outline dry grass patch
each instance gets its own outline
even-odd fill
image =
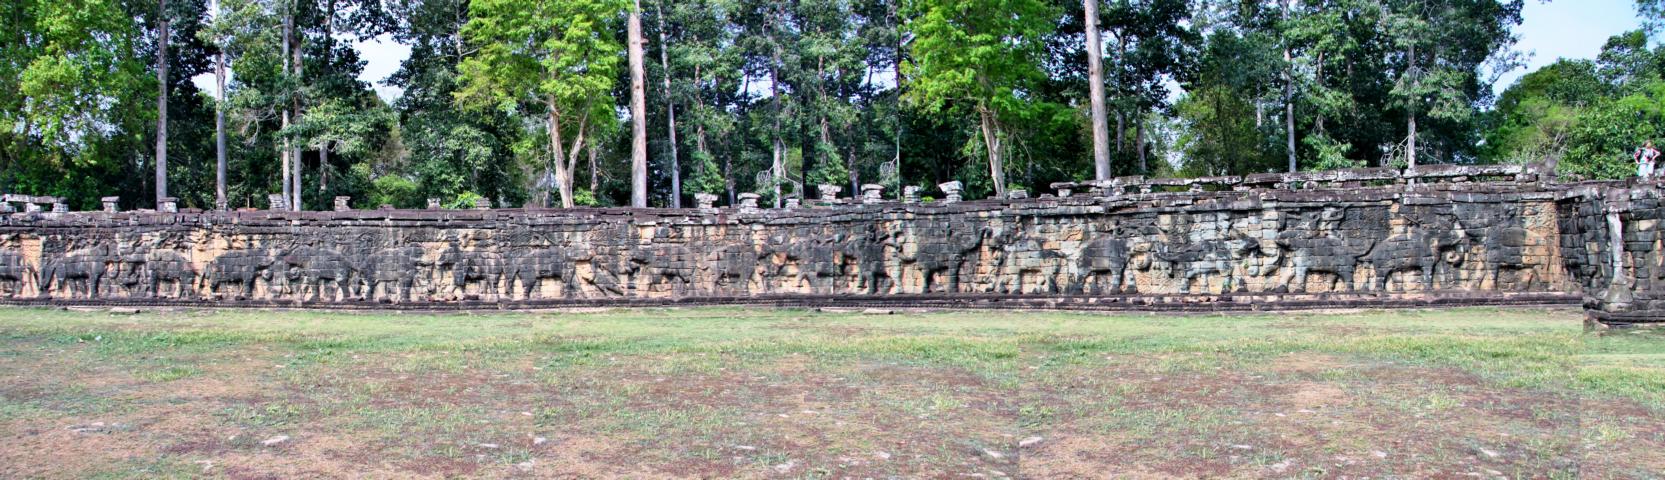
[[[709,309],[475,315],[351,315],[311,312],[189,312],[115,317],[96,313],[13,309],[0,312],[0,478],[300,477],[449,478],[1062,478],[1521,477],[1654,478],[1665,466],[1665,337],[1649,334],[1586,335],[1574,312],[1488,309],[1209,317],[1116,316],[1058,313],[926,313],[878,317],[797,311]]]

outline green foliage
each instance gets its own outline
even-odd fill
[[[826,142],[816,142],[814,146],[815,166],[810,172],[806,183],[812,185],[845,185],[848,181],[848,170],[833,146]]]
[[[690,154],[692,175],[685,181],[684,190],[688,193],[700,193],[719,194],[725,189],[722,174],[713,156],[709,152],[696,150]]]
[[[1314,171],[1360,168],[1364,167],[1364,162],[1347,157],[1352,146],[1332,139],[1323,134],[1307,136],[1303,141],[1312,154],[1314,161],[1307,163],[1305,170]]]
[[[456,40],[468,18],[466,0],[424,0],[405,4],[396,12],[405,27],[395,37],[412,45],[411,55],[388,82],[404,89],[404,94],[393,105],[399,116],[400,143],[407,155],[400,170],[418,179],[423,197],[450,199],[477,194],[518,204],[524,203],[527,189],[525,179],[512,147],[523,132],[514,116],[495,111],[463,111],[453,97],[458,85],[457,64],[462,46]]]
[[[623,0],[474,0],[469,3],[470,20],[461,32],[478,50],[459,65],[464,85],[455,95],[461,100],[509,111],[517,110],[523,101],[544,102],[557,111],[554,115],[583,114],[601,93],[610,91],[621,63],[622,47],[613,34],[619,14],[628,6]]]
[[[1051,8],[1047,3],[1035,0],[1000,1],[996,0],[915,0],[907,3],[907,14],[912,20],[907,27],[912,36],[911,58],[902,65],[911,82],[904,98],[930,112],[938,112],[967,107],[991,110],[1007,116],[1026,110],[1031,102],[1022,93],[1044,76],[1037,63],[1040,53],[1038,39],[1050,29]]]
[[[372,187],[369,193],[368,204],[361,205],[362,208],[373,208],[383,205],[390,205],[400,208],[422,208],[426,200],[418,195],[418,184],[414,181],[401,175],[387,175],[375,179],[371,182]],[[363,175],[367,173],[363,171],[367,164],[361,164],[354,167],[360,169],[359,174]]]
[[[542,108],[550,138],[547,164],[553,166],[553,184],[547,188],[561,193],[563,204],[572,204],[572,168],[582,136],[586,134],[591,118],[603,119],[613,114],[614,103],[605,101],[619,75],[623,46],[614,33],[621,13],[630,6],[622,0],[474,0],[469,3],[469,19],[461,34],[475,50],[457,66],[462,81],[454,96],[466,105],[491,108],[504,113],[518,113],[535,104]],[[569,140],[574,147],[563,149]]]
[[[1592,178],[1623,178],[1634,176],[1636,170],[1632,154],[1645,141],[1652,140],[1657,145],[1665,144],[1665,81],[1654,81],[1639,88],[1636,93],[1597,105],[1579,118],[1570,130],[1566,157],[1560,164],[1560,171]]]
[[[477,201],[481,199],[488,198],[471,191],[462,191],[449,201],[443,203],[443,207],[451,209],[471,209],[477,206]]]
[[[1634,153],[1646,140],[1660,144],[1665,131],[1665,64],[1665,48],[1649,48],[1650,38],[1645,31],[1632,31],[1612,37],[1596,60],[1562,60],[1524,76],[1500,96],[1496,111],[1488,113],[1489,128],[1483,153],[1492,161],[1519,163],[1539,161],[1555,162],[1561,172],[1588,178],[1603,179],[1625,178],[1635,175]]]
[[[603,206],[593,193],[586,189],[579,189],[575,191],[574,202],[576,206],[593,207],[598,207]]]
[[[1176,107],[1185,126],[1178,140],[1179,147],[1186,155],[1180,171],[1184,175],[1201,176],[1254,173],[1276,171],[1283,165],[1267,148],[1267,138],[1256,128],[1254,107],[1243,93],[1224,87],[1212,87],[1187,94]]]
[[[25,42],[8,44],[5,55],[8,64],[24,66],[15,75],[16,84],[0,95],[18,95],[5,103],[8,107],[0,115],[0,124],[8,134],[20,130],[39,138],[41,146],[80,162],[96,162],[97,158],[88,158],[89,143],[110,138],[118,133],[128,98],[140,98],[155,88],[154,75],[146,75],[144,62],[130,53],[141,40],[139,28],[117,0],[90,0],[69,2],[21,0],[11,7],[27,21],[10,26],[25,34]]]
[[[617,205],[628,191],[628,140],[620,129],[629,99],[623,40],[625,0],[223,0],[212,22],[204,0],[169,1],[175,32],[170,51],[170,182],[188,207],[212,202],[213,102],[189,81],[208,70],[215,48],[225,50],[233,73],[226,102],[232,205],[241,207],[278,190],[279,148],[286,139],[301,144],[307,205],[326,205],[337,194],[364,202],[420,207],[426,197],[461,202],[476,195],[513,205],[538,203],[560,190],[575,204]],[[1520,0],[1317,0],[1285,3],[1226,0],[1100,2],[1115,174],[1238,174],[1282,170],[1292,129],[1299,164],[1307,170],[1395,164],[1414,117],[1423,162],[1522,162],[1560,159],[1564,170],[1602,178],[1629,175],[1628,153],[1658,128],[1653,105],[1665,60],[1648,29],[1615,36],[1595,61],[1564,61],[1530,74],[1493,101],[1484,73],[1517,60],[1509,30],[1519,22]],[[667,106],[676,108],[682,189],[688,193],[782,192],[802,196],[805,185],[883,183],[895,188],[962,180],[969,199],[990,195],[1000,185],[1040,192],[1051,182],[1084,179],[1091,172],[1085,49],[1081,3],[1038,0],[650,0],[642,2],[649,66],[650,183],[663,201],[670,176]],[[145,198],[155,116],[155,0],[22,1],[0,6],[0,191],[71,196],[76,208],[94,208],[100,195]],[[349,41],[386,34],[412,50],[389,83],[404,93],[389,106],[359,79],[363,63]],[[293,13],[305,74],[283,74],[282,17]],[[1644,22],[1657,28],[1661,1],[1639,0]],[[302,111],[285,130],[280,113],[298,102]],[[778,151],[784,160],[782,177],[767,175]]]

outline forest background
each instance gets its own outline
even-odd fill
[[[422,207],[428,198],[467,207],[480,197],[502,206],[631,205],[635,193],[650,207],[690,206],[694,193],[712,193],[731,205],[738,193],[759,192],[767,204],[836,184],[848,195],[868,183],[884,184],[892,197],[904,186],[962,180],[971,199],[1017,189],[1044,192],[1050,183],[1127,175],[1196,176],[1377,166],[1554,162],[1565,176],[1618,179],[1634,172],[1630,156],[1640,142],[1665,134],[1665,49],[1659,43],[1665,0],[1637,0],[1638,29],[1611,37],[1594,59],[1565,59],[1537,68],[1495,94],[1500,74],[1520,69],[1528,55],[1515,48],[1524,0],[226,0],[13,0],[0,6],[0,192],[64,196],[77,210],[94,209],[102,196],[121,196],[125,208],[152,208],[156,197],[173,195],[185,208],[266,207],[268,193],[286,193],[305,209],[325,209],[336,196],[352,196],[355,207]],[[403,93],[390,101],[361,77],[366,63],[353,43],[388,38],[411,51],[386,83]],[[191,81],[212,74],[224,89]]]

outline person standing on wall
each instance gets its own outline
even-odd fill
[[[1654,145],[1653,141],[1649,140],[1634,153],[1633,157],[1637,164],[1637,176],[1642,179],[1649,179],[1653,177],[1655,173],[1656,165],[1661,153]]]

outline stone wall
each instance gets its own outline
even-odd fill
[[[1665,207],[1661,200],[1661,184],[1602,183],[1582,185],[1563,192],[1558,203],[1561,238],[1565,265],[1585,294],[1585,307],[1592,321],[1610,325],[1665,322],[1665,249],[1660,220],[1665,217]]]
[[[1181,302],[1211,302],[1251,294],[1250,302],[1302,301],[1306,305],[1351,305],[1409,298],[1506,298],[1513,294],[1568,292],[1597,282],[1585,263],[1567,262],[1581,280],[1568,276],[1561,245],[1585,232],[1586,222],[1568,222],[1590,205],[1534,182],[1431,183],[1347,175],[1249,185],[1254,179],[1187,181],[1145,180],[1058,186],[1063,197],[925,203],[848,199],[784,209],[733,208],[524,210],[520,209],[447,210],[16,213],[0,217],[0,300],[15,303],[84,304],[119,301],[232,305],[393,303],[401,306],[599,304],[631,299],[707,299],[718,301],[785,296],[815,296],[830,301],[881,298],[1139,298]]]

